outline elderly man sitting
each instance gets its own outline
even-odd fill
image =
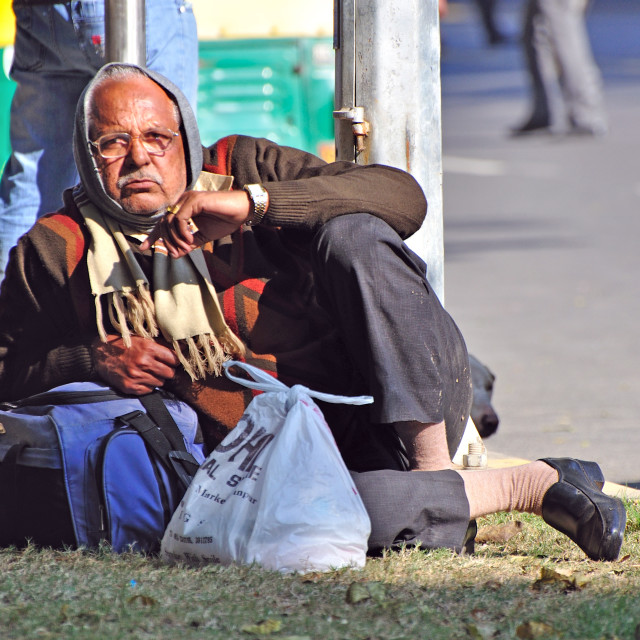
[[[179,90],[163,77],[133,65],[111,64],[100,70],[78,104],[73,145],[82,183],[64,194],[64,209],[40,219],[13,249],[0,294],[0,399],[19,398],[69,381],[98,380],[128,394],[143,394],[158,386],[169,390],[198,410],[206,445],[212,449],[237,421],[253,395],[221,375],[221,363],[232,355],[271,372],[289,385],[296,384],[331,393],[374,396],[375,404],[363,407],[321,406],[347,465],[352,470],[372,520],[371,549],[417,540],[426,546],[461,547],[470,518],[495,511],[513,509],[542,514],[548,523],[572,537],[591,558],[610,559],[618,556],[625,522],[624,506],[601,492],[603,477],[597,465],[568,459],[539,461],[511,469],[459,472],[452,469],[451,455],[460,440],[471,402],[468,355],[461,334],[428,285],[425,265],[402,241],[421,226],[427,205],[419,185],[406,172],[379,165],[363,166],[342,162],[328,164],[311,155],[264,140],[232,135],[203,150],[191,109]]]

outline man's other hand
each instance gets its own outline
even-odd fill
[[[153,340],[136,336],[131,337],[131,347],[126,347],[121,336],[109,335],[106,342],[102,342],[98,337],[91,345],[93,361],[99,376],[110,386],[126,394],[141,395],[151,392],[154,388],[163,386],[165,382],[173,377],[179,360],[171,349],[158,343]]]

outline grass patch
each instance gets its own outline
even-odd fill
[[[112,554],[106,546],[96,551],[0,550],[0,639],[45,638],[71,640],[238,638],[381,640],[424,638],[436,640],[535,637],[589,640],[635,640],[640,632],[640,504],[628,501],[628,527],[619,562],[600,563],[589,560],[575,545],[533,516],[502,513],[479,521],[479,526],[500,524],[516,519],[524,523],[523,531],[505,543],[478,544],[474,556],[458,556],[446,550],[424,551],[405,549],[370,560],[362,571],[343,570],[322,574],[282,575],[255,567],[210,566],[199,569],[164,566],[157,558],[136,554]],[[540,584],[541,570],[554,577]]]

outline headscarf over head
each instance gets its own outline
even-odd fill
[[[107,340],[102,311],[105,299],[112,327],[123,337],[125,345],[130,346],[132,335],[153,338],[161,334],[171,344],[182,365],[193,380],[202,379],[208,374],[221,375],[223,360],[243,355],[244,347],[226,324],[201,250],[197,249],[182,258],[170,259],[161,240],[154,244],[153,275],[151,285],[137,261],[126,236],[144,238],[165,213],[166,209],[150,215],[133,214],[126,211],[107,194],[89,139],[89,106],[94,88],[107,77],[126,79],[131,71],[141,73],[158,84],[177,105],[181,119],[180,131],[183,143],[187,173],[187,189],[197,189],[202,166],[202,147],[194,114],[182,92],[167,79],[155,72],[127,63],[110,63],[102,68],[84,91],[77,106],[74,134],[74,154],[81,181],[74,191],[74,198],[84,218],[91,236],[87,262],[92,290],[95,300],[98,333],[103,341]],[[210,180],[206,188],[212,189]]]
[[[133,64],[117,62],[104,65],[85,89],[79,100],[76,110],[73,144],[74,155],[81,183],[88,198],[103,212],[133,229],[144,231],[149,231],[165,212],[159,212],[153,216],[142,216],[128,213],[106,193],[89,137],[89,104],[94,88],[108,77],[121,77],[129,70],[138,71],[158,84],[177,105],[181,119],[180,131],[184,147],[187,172],[187,190],[194,188],[202,170],[202,146],[195,116],[187,99],[177,86],[160,74]]]

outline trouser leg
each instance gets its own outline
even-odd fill
[[[529,0],[525,8],[523,31],[523,47],[529,75],[531,88],[531,109],[529,120],[536,123],[544,123],[548,125],[551,121],[551,115],[549,91],[550,83],[555,82],[555,78],[549,77],[552,75],[551,62],[553,55],[551,51],[548,33],[548,27],[545,20],[545,16],[540,12],[539,0]]]
[[[593,57],[585,22],[587,0],[538,0],[542,12],[546,18],[559,72],[559,79],[568,117],[571,125],[591,129],[595,133],[603,133],[607,126],[600,73]]]
[[[197,110],[198,59],[198,41],[196,21],[191,4],[186,0],[153,0],[153,4],[147,0],[146,23],[146,48],[147,66],[168,78],[181,89],[187,98],[195,114]]]
[[[495,12],[496,0],[476,0],[476,3],[479,9],[481,18],[488,40],[491,44],[500,42],[503,38],[496,24],[495,17]]]
[[[384,221],[367,214],[352,214],[336,218],[324,225],[315,238],[312,258],[318,299],[335,321],[353,366],[364,382],[365,390],[374,397],[374,403],[368,411],[370,423],[382,426],[382,430],[390,431],[394,423],[408,421],[435,424],[445,421],[449,450],[455,452],[465,427],[471,400],[471,392],[468,355],[461,334],[431,288],[425,276],[426,265]]]
[[[364,473],[352,473],[352,477],[369,515],[372,527],[369,539],[369,552],[374,553],[384,548],[392,548],[404,545],[420,545],[426,548],[450,548],[460,551],[469,525],[469,506],[465,493],[464,484],[459,474],[452,470],[403,472],[399,471],[383,470]]]

